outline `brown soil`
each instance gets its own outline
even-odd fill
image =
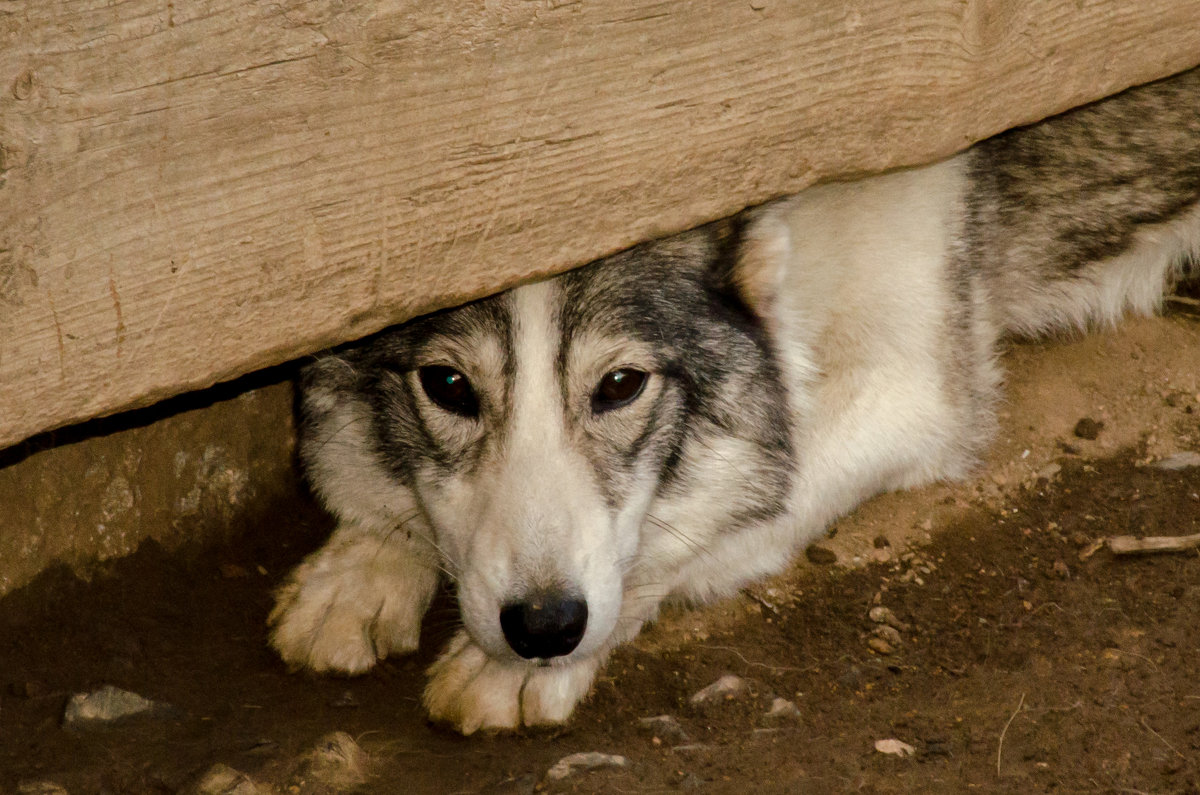
[[[278,525],[242,533],[232,545],[167,554],[151,544],[84,581],[64,570],[50,572],[0,601],[0,793],[36,781],[53,781],[72,793],[177,792],[220,761],[284,792],[325,792],[299,761],[323,735],[338,729],[354,736],[371,757],[366,792],[1076,792],[1200,793],[1200,632],[1200,556],[1192,552],[1120,559],[1103,550],[1083,561],[1079,553],[1091,540],[1121,534],[1178,535],[1200,533],[1200,467],[1170,472],[1147,465],[1167,448],[1200,450],[1200,398],[1192,380],[1185,390],[1137,373],[1147,334],[1196,336],[1197,323],[1178,319],[1147,322],[1123,336],[1071,344],[1116,352],[1111,372],[1132,371],[1154,416],[1126,414],[1117,398],[1045,405],[1055,428],[1008,423],[987,470],[973,483],[877,499],[826,545],[844,562],[875,559],[859,566],[805,564],[732,600],[699,611],[674,611],[611,661],[590,700],[563,730],[464,739],[425,722],[417,701],[432,652],[385,661],[373,674],[353,679],[288,674],[266,647],[264,624],[273,584],[328,531],[327,519],[303,500],[277,508]],[[105,730],[68,731],[59,724],[68,695],[110,683],[175,706],[174,713],[127,720]],[[622,754],[630,766],[547,782],[543,775],[556,760],[579,750]],[[903,623],[900,645],[884,656],[871,648],[868,610],[877,603],[890,608]],[[700,709],[690,705],[690,695],[727,672],[751,681],[750,695]],[[688,738],[656,736],[638,726],[639,717],[675,715]],[[452,610],[444,603],[432,612],[425,649],[435,648],[453,624]],[[1045,380],[1017,378],[1010,413],[1025,411]],[[762,717],[776,695],[794,701],[799,715],[775,723]],[[884,755],[873,744],[893,737],[916,749],[910,758]],[[1071,429],[1083,417],[1106,422],[1095,441],[1077,438]],[[1137,441],[1118,451],[1103,446],[1124,433]],[[929,543],[903,547],[914,526]],[[1083,356],[1070,346],[1058,356]]]

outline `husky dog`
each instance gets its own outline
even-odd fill
[[[339,523],[328,543],[301,564],[278,593],[270,641],[291,667],[356,674],[386,655],[414,651],[423,614],[443,578],[455,585],[463,626],[431,667],[423,701],[432,717],[465,732],[563,722],[586,695],[605,656],[655,617],[664,599],[710,600],[780,569],[835,518],[872,494],[969,474],[994,427],[998,340],[1112,323],[1127,311],[1149,313],[1200,253],[1200,79],[1199,69],[992,139],[944,162],[849,183],[824,185],[700,229],[637,247],[564,275],[418,319],[317,359],[303,373],[301,454],[309,480]]]

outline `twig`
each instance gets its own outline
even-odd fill
[[[775,672],[811,672],[817,670],[816,666],[805,668],[782,666],[778,666],[760,662],[756,662],[748,659],[739,651],[735,648],[727,646],[701,644],[697,644],[696,648],[711,650],[724,651],[732,654],[747,666],[763,668]]]
[[[996,768],[998,778],[1001,774],[1001,765],[1003,742],[1008,729],[1011,724],[1022,709],[1026,693],[1022,693],[1017,707],[1006,723],[1000,735],[998,744]]]
[[[1141,725],[1151,733],[1178,756],[1182,759],[1187,759],[1187,757],[1183,754],[1151,727],[1147,723],[1144,717],[1140,721]]]
[[[1088,545],[1080,554],[1080,559],[1086,559],[1106,545],[1114,555],[1148,554],[1152,553],[1181,552],[1200,548],[1200,533],[1183,536],[1156,536],[1139,538],[1134,536],[1116,536],[1097,540]]]

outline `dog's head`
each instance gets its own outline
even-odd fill
[[[785,391],[760,311],[751,306],[733,263],[734,232],[724,224],[644,245],[561,276],[409,322],[318,361],[307,373],[307,462],[315,486],[336,513],[354,516],[355,476],[321,460],[345,415],[328,410],[339,401],[354,403],[353,417],[370,428],[354,435],[372,448],[353,460],[371,463],[370,479],[388,478],[411,499],[412,520],[423,525],[457,587],[463,620],[474,641],[494,657],[552,663],[605,649],[619,626],[631,582],[667,590],[671,574],[690,556],[702,554],[714,535],[780,512],[790,477],[790,425]]]

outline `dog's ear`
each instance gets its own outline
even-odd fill
[[[719,278],[761,321],[770,326],[775,315],[785,267],[791,253],[791,240],[789,228],[771,204],[746,211],[733,218],[717,223],[714,231],[717,241]]]

